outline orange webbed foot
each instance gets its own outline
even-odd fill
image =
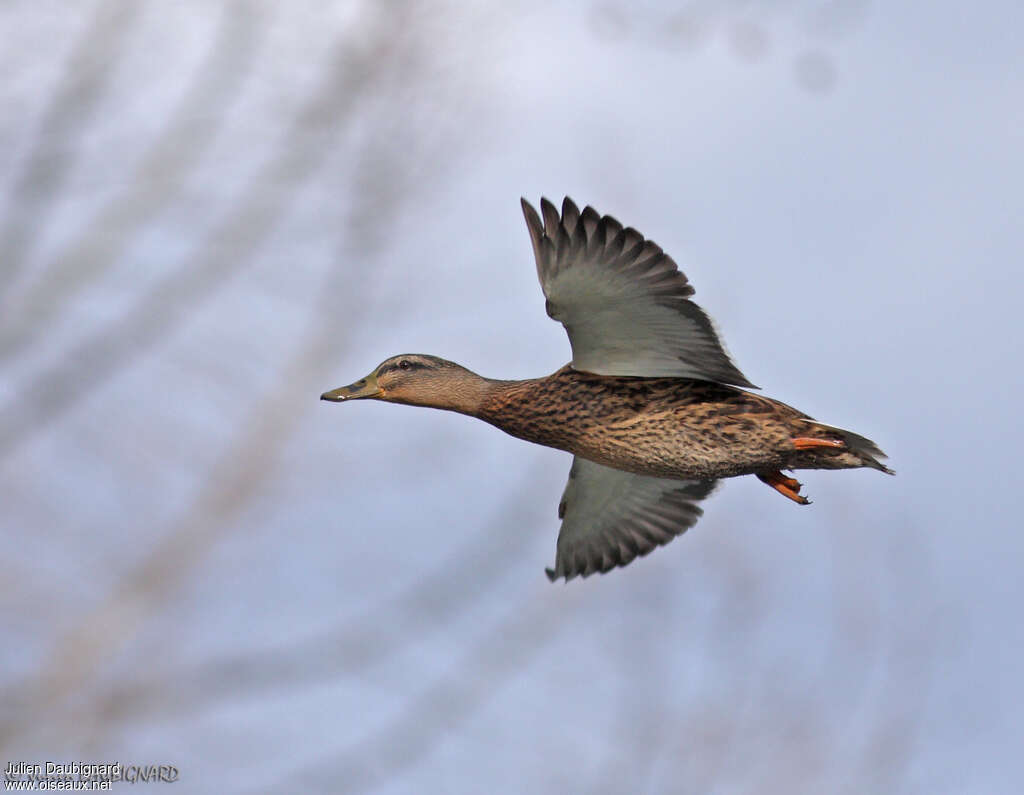
[[[791,500],[802,505],[808,505],[812,502],[799,494],[800,489],[802,486],[796,479],[784,476],[779,470],[771,473],[764,474],[758,473],[757,476],[760,480],[773,488],[781,494]]]

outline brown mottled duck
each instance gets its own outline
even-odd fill
[[[673,260],[653,242],[588,206],[582,212],[566,197],[560,214],[553,204],[542,198],[540,216],[524,198],[522,204],[549,316],[565,325],[571,345],[572,361],[548,377],[518,381],[486,379],[452,362],[420,353],[390,357],[364,379],[321,395],[327,401],[374,399],[455,411],[481,419],[518,438],[570,452],[575,456],[558,510],[561,521],[554,568],[546,570],[551,580],[606,572],[671,541],[695,523],[703,512],[698,503],[712,492],[718,479],[752,474],[795,503],[809,505],[798,482],[782,470],[872,468],[892,474],[878,459],[885,456],[873,442],[855,433],[821,423],[781,402],[744,390],[754,387],[731,361],[705,312],[689,298],[695,291]]]

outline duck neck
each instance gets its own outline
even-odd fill
[[[510,420],[514,419],[521,410],[528,404],[531,385],[535,383],[536,379],[524,380],[497,380],[487,379],[487,388],[477,411],[473,412],[476,417],[500,428],[506,431]]]
[[[465,376],[460,378],[447,389],[442,403],[433,404],[433,407],[447,410],[475,417],[481,417],[492,397],[508,382],[483,377],[466,370]]]

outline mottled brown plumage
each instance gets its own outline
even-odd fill
[[[810,417],[778,401],[726,385],[688,379],[603,376],[575,371],[567,365],[546,378],[491,382],[480,408],[469,413],[519,438],[563,450],[613,468],[656,477],[684,479],[710,479],[771,472],[782,469],[837,469],[863,467],[886,468],[873,457],[882,453],[865,438],[814,422]],[[844,447],[795,450],[792,440],[799,437],[840,441]]]
[[[799,483],[781,473],[787,469],[840,469],[868,467],[891,473],[877,458],[885,456],[872,441],[851,432],[821,423],[785,404],[738,388],[753,386],[731,361],[704,311],[689,299],[694,290],[669,256],[639,233],[588,207],[582,212],[567,198],[560,213],[544,199],[541,217],[524,199],[523,206],[549,315],[565,325],[573,350],[573,361],[548,377],[518,381],[491,380],[434,355],[406,354],[390,358],[364,379],[321,396],[336,401],[370,398],[455,411],[477,417],[518,438],[574,453],[575,457],[557,515],[562,521],[552,579],[607,571],[668,542],[694,524],[702,513],[698,503],[712,492],[717,479],[752,474],[793,501],[806,505]]]

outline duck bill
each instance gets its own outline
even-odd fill
[[[341,402],[349,400],[380,398],[384,392],[378,385],[375,373],[370,375],[352,384],[326,392],[321,395],[321,400],[336,402]]]

